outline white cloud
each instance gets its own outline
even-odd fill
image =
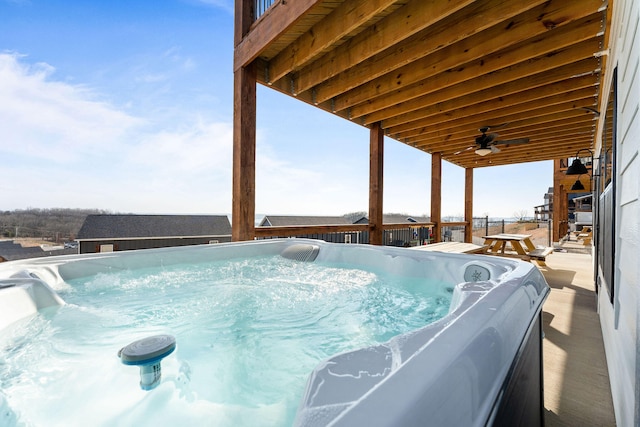
[[[160,168],[189,176],[194,176],[203,172],[208,173],[212,170],[230,173],[232,158],[232,125],[227,123],[206,123],[200,120],[188,128],[177,131],[163,130],[146,136],[140,143],[130,150],[128,162],[132,167]]]
[[[51,65],[43,63],[29,65],[22,61],[23,57],[14,53],[0,53],[0,133],[3,137],[2,151],[19,156],[30,156],[55,161],[61,152],[65,153],[67,159],[89,150],[98,151],[113,141],[121,138],[144,121],[117,110],[98,99],[97,95],[85,87],[52,80],[55,70]]]
[[[101,208],[122,212],[229,212],[231,205],[232,126],[228,123],[207,122],[192,112],[190,122],[181,124],[163,123],[151,128],[153,120],[132,116],[99,99],[97,93],[89,88],[55,80],[55,69],[47,64],[28,64],[24,56],[3,52],[0,56],[0,133],[3,137],[0,154],[3,159],[0,172],[11,179],[12,185],[3,188],[3,208],[10,209],[32,206],[45,208],[55,206]]]
[[[258,136],[256,171],[256,211],[260,213],[274,214],[331,215],[366,209],[368,205],[368,181],[356,182],[347,178],[348,174],[337,173],[338,169],[333,165],[328,164],[323,166],[308,163],[298,165],[283,159],[267,144]]]
[[[211,7],[219,8],[227,11],[233,13],[233,0],[185,0],[191,3],[199,4]]]

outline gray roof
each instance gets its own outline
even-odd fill
[[[123,215],[88,215],[78,233],[76,240],[107,239],[145,238],[174,237],[217,236],[231,235],[231,226],[227,215],[140,215],[127,214]]]
[[[430,222],[430,218],[423,216],[413,216],[402,214],[383,214],[383,224],[392,224],[415,223],[426,223]],[[362,217],[355,223],[360,224],[368,224],[368,217]]]
[[[24,247],[20,244],[10,241],[0,241],[0,258],[9,261],[55,255],[73,254],[78,252],[76,249],[65,249],[44,251],[40,246]]]
[[[348,219],[342,216],[273,216],[269,215],[264,217],[259,226],[305,226],[328,225],[348,225],[352,224]]]

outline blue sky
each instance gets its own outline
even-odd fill
[[[59,207],[107,209],[114,212],[214,214],[231,212],[233,2],[229,0],[79,1],[41,0],[0,0],[0,176],[0,210]],[[263,87],[258,87],[256,212],[267,214],[333,215],[368,210],[368,130]],[[508,217],[525,209],[532,217],[533,206],[542,204],[545,191],[552,185],[552,161],[514,166],[477,169],[474,174],[474,216]],[[385,140],[384,211],[428,216],[430,209],[430,155],[391,140]],[[443,216],[458,216],[464,212],[464,170],[443,162]]]

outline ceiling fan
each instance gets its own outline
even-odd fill
[[[485,156],[490,154],[502,151],[495,146],[501,144],[501,145],[524,144],[529,142],[529,138],[524,138],[509,140],[498,140],[499,135],[495,133],[486,134],[490,129],[489,125],[478,129],[483,135],[476,137],[475,141],[476,145],[454,153],[456,155],[471,149],[476,148],[475,153],[481,156]]]

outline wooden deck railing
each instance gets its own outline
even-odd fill
[[[255,20],[259,19],[266,11],[268,9],[278,0],[254,0],[254,2]]]
[[[371,230],[369,224],[352,224],[348,225],[297,226],[279,226],[255,227],[255,236],[259,239],[281,237],[292,237],[315,236],[319,238],[330,235],[343,235],[343,239],[336,239],[332,241],[345,242],[344,235],[358,233],[358,238],[353,238],[349,237],[351,243],[368,243],[368,236],[365,240],[359,237],[364,233],[368,233]],[[412,223],[384,224],[383,228],[388,238],[385,239],[386,244],[392,244],[401,240],[407,243],[414,241],[429,240],[429,234],[424,234],[419,232],[420,229],[431,229],[438,224],[429,221],[424,223]],[[443,222],[438,225],[443,228],[466,228],[470,224],[464,222]],[[407,233],[408,234],[396,234],[396,238],[393,238],[394,230]]]

